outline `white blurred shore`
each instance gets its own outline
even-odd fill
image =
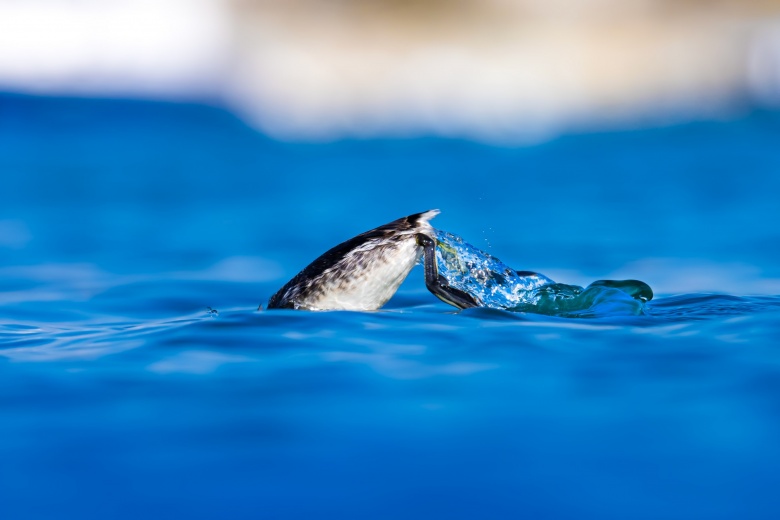
[[[269,135],[286,140],[329,140],[347,137],[438,135],[501,143],[532,142],[572,129],[611,128],[730,116],[746,105],[780,105],[780,0],[576,0],[0,0],[0,90],[58,95],[121,96],[160,99],[217,100]]]

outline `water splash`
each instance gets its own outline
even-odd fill
[[[439,273],[446,278],[450,285],[475,297],[482,306],[506,310],[572,317],[596,317],[620,315],[638,315],[645,314],[644,302],[652,298],[652,292],[647,284],[635,280],[617,281],[603,280],[597,281],[584,288],[579,286],[559,283],[541,274],[528,271],[517,271],[491,255],[465,242],[461,237],[442,230],[436,230],[436,259]]]

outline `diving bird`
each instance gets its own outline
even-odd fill
[[[269,299],[267,309],[280,308],[314,310],[376,310],[382,307],[394,294],[415,265],[423,258],[426,285],[431,292],[444,301],[459,308],[475,307],[479,303],[470,295],[449,285],[446,279],[438,274],[435,256],[435,233],[429,221],[438,214],[439,210],[430,210],[404,217],[356,236],[332,248],[316,259],[287,283]]]

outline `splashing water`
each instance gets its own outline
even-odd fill
[[[646,313],[644,302],[652,298],[652,292],[646,284],[635,280],[621,281],[599,280],[585,288],[556,282],[541,274],[528,271],[516,271],[491,255],[465,242],[461,237],[442,230],[436,230],[436,257],[439,273],[446,278],[450,285],[475,297],[482,306],[506,310],[572,317],[595,317],[609,315],[640,315]]]

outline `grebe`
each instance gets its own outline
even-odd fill
[[[438,274],[435,257],[435,235],[429,221],[438,214],[439,210],[430,210],[404,217],[361,234],[332,248],[312,262],[271,297],[267,307],[312,310],[376,310],[382,307],[393,295],[414,266],[424,257],[426,284],[429,290],[444,301],[461,308],[478,306],[474,298],[464,292],[449,286],[446,280]]]

